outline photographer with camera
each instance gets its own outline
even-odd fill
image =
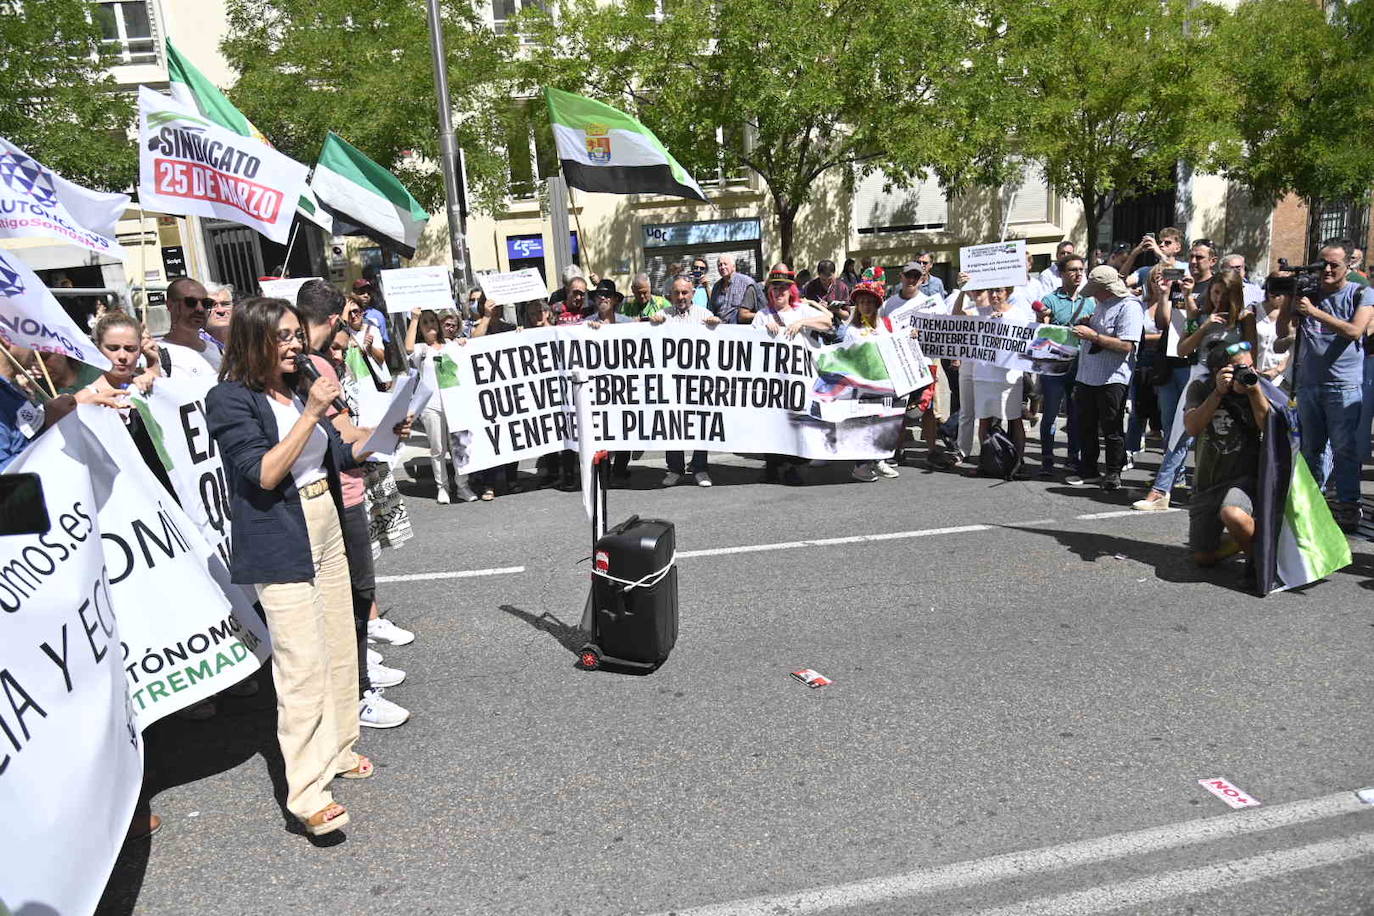
[[[1343,530],[1354,531],[1360,520],[1360,428],[1365,354],[1360,342],[1374,316],[1374,290],[1351,282],[1348,277],[1349,244],[1341,240],[1328,241],[1321,250],[1317,287],[1298,279],[1278,322],[1278,337],[1285,337],[1296,326],[1297,344],[1295,379],[1302,452],[1318,484],[1324,488],[1329,477],[1333,480],[1338,502],[1332,511]],[[1325,455],[1328,442],[1334,459],[1328,468]]]
[[[1189,507],[1190,529],[1189,538],[1193,562],[1202,567],[1212,567],[1238,552],[1249,553],[1255,532],[1254,507],[1261,454],[1261,436],[1271,405],[1260,387],[1260,377],[1254,366],[1250,343],[1244,341],[1211,349],[1205,362],[1212,374],[1194,380],[1187,389],[1183,424],[1188,437],[1196,437],[1196,488]]]
[[[1131,251],[1119,270],[1130,286],[1145,289],[1152,264],[1136,267],[1142,258],[1151,255],[1167,269],[1187,269],[1189,264],[1176,256],[1182,252],[1184,244],[1184,233],[1175,227],[1165,227],[1157,233],[1146,233],[1140,241]]]

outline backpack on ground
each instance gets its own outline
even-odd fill
[[[1010,481],[1021,467],[1021,459],[1015,444],[1006,432],[998,425],[994,425],[987,436],[982,439],[979,460],[979,470],[981,475]]]

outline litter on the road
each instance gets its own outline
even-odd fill
[[[806,668],[791,672],[791,676],[807,686],[811,688],[818,688],[830,685],[833,681],[812,669]]]
[[[1249,807],[1260,806],[1261,802],[1240,790],[1228,781],[1222,778],[1198,780],[1198,784],[1233,808],[1239,809]]]
[[[1367,805],[1374,805],[1374,787],[1366,787],[1356,791],[1356,795],[1360,802]]]

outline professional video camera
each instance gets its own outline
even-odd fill
[[[1320,263],[1291,267],[1286,259],[1278,260],[1278,268],[1275,274],[1266,279],[1264,288],[1266,296],[1275,296],[1284,295],[1298,297],[1311,297],[1319,290],[1321,273],[1324,265]]]

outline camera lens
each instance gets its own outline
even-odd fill
[[[1248,387],[1252,387],[1258,383],[1259,377],[1256,371],[1248,366],[1237,371],[1235,377],[1237,382],[1242,385]]]

